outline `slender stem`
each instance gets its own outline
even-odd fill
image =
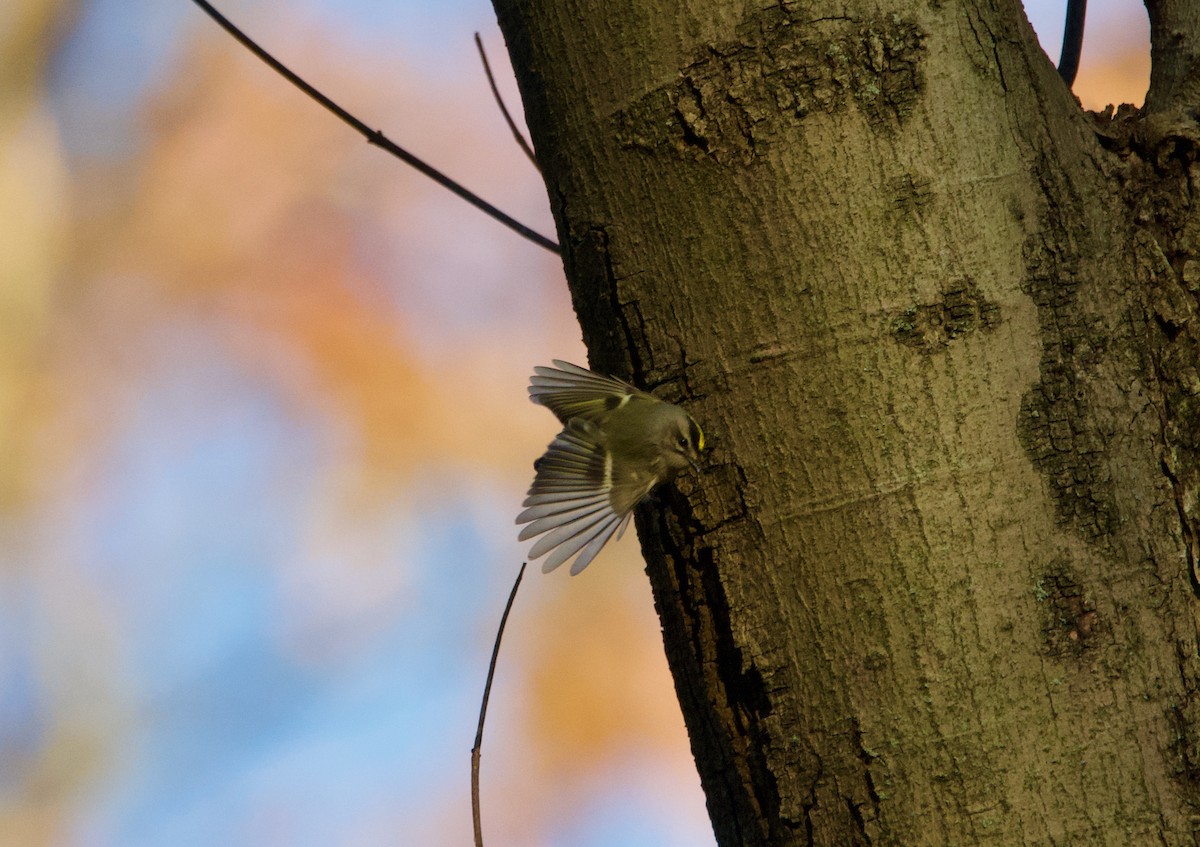
[[[496,84],[480,35],[476,31],[474,38],[492,94],[512,134],[520,147],[532,163],[540,172],[541,168],[531,147],[516,125],[507,108]]]
[[[1086,0],[1068,0],[1065,19],[1062,50],[1058,67],[1059,74],[1069,87],[1073,84],[1077,74],[1081,55],[1086,9]]]
[[[381,131],[372,129],[308,83],[272,56],[215,9],[207,0],[192,0],[236,40],[295,86],[366,138],[369,143],[386,151],[412,167],[527,239],[556,254],[560,252],[559,246],[553,241],[512,218],[387,138]]]
[[[497,630],[481,703],[477,730],[474,745],[471,751],[471,790],[475,847],[483,847],[479,782],[481,747],[485,717],[503,633],[527,564],[522,563],[511,590]]]

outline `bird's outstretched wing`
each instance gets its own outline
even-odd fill
[[[654,397],[619,379],[601,375],[561,360],[553,360],[554,367],[536,366],[528,390],[532,401],[548,408],[565,424],[575,418],[590,421],[623,405],[635,396],[653,400]]]
[[[611,537],[622,535],[632,514],[632,506],[621,511],[614,510],[614,477],[612,456],[598,427],[577,416],[555,439],[537,464],[536,477],[523,504],[525,508],[517,518],[517,524],[527,524],[518,536],[523,541],[542,534],[530,551],[529,558],[534,559],[549,553],[542,567],[543,572],[550,572],[578,553],[571,568],[572,575],[579,573],[596,556]],[[616,498],[626,502],[628,496]]]

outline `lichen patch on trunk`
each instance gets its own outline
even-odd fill
[[[614,116],[616,135],[625,147],[726,163],[752,161],[761,146],[798,126],[809,114],[858,107],[872,126],[885,132],[906,121],[924,90],[924,32],[916,25],[897,16],[870,20],[840,18],[806,21],[779,7],[770,7],[744,22],[730,42],[709,45],[682,68],[678,78],[644,95]]]

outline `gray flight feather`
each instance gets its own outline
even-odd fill
[[[566,425],[535,465],[536,475],[516,522],[525,525],[517,538],[523,541],[540,536],[529,552],[531,560],[547,555],[542,572],[553,570],[574,556],[571,573],[578,574],[615,534],[618,538],[626,530],[635,505],[659,484],[672,479],[699,456],[703,448],[703,433],[684,410],[615,378],[600,375],[569,363],[554,359],[555,368],[537,366],[528,390],[533,401],[549,408]]]
[[[537,366],[528,389],[532,401],[549,408],[564,425],[574,419],[593,420],[622,405],[635,396],[657,402],[657,398],[616,378],[603,376],[561,360],[553,360],[555,368]]]

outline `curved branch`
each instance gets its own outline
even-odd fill
[[[474,836],[476,847],[483,847],[480,790],[479,784],[481,748],[486,714],[504,630],[526,567],[527,562],[523,562],[519,570],[512,587],[498,626],[484,687],[474,745],[471,751],[471,789]]]
[[[1068,0],[1064,28],[1063,42],[1058,69],[1060,75],[1069,87],[1073,84],[1077,74],[1080,60],[1086,11],[1086,0]]]
[[[368,143],[383,149],[506,226],[523,237],[556,254],[560,253],[559,245],[514,219],[389,139],[380,130],[373,130],[289,69],[251,39],[205,0],[192,0],[208,15],[242,45],[303,92],[366,138]]]
[[[517,126],[506,106],[495,81],[480,35],[476,31],[474,38],[492,94],[516,142],[536,169],[540,172],[541,168],[531,147]]]

